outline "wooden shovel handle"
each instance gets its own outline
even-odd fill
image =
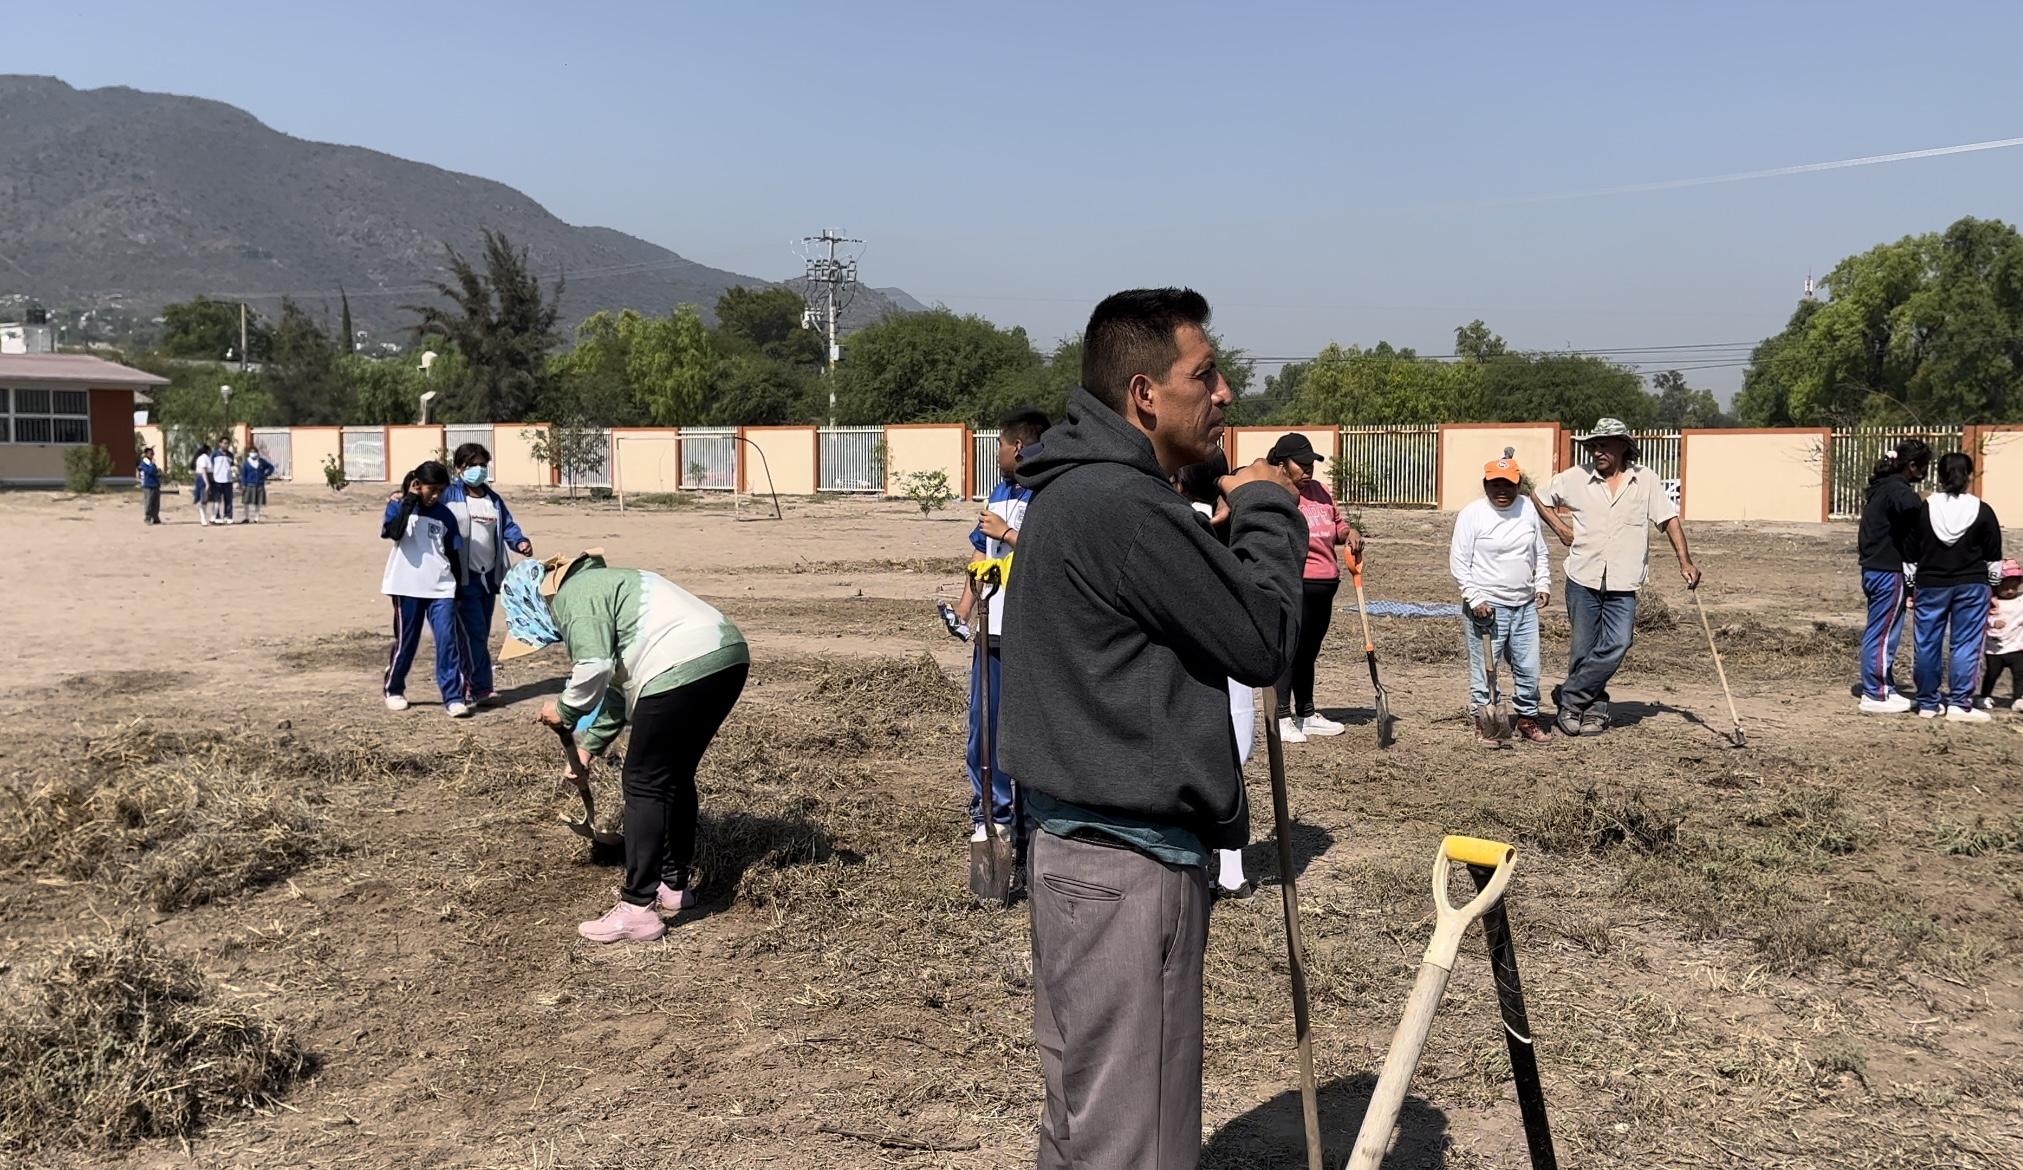
[[[1460,836],[1444,837],[1433,867],[1432,884],[1437,914],[1434,932],[1422,962],[1451,971],[1462,936],[1468,926],[1500,900],[1509,882],[1514,864],[1515,848],[1505,843]],[[1488,883],[1469,901],[1457,909],[1447,893],[1452,864],[1456,862],[1494,867],[1494,871]]]

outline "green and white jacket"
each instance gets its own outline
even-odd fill
[[[587,751],[600,754],[624,727],[631,709],[640,699],[665,692],[751,660],[743,633],[717,610],[660,575],[645,570],[607,567],[601,558],[590,555],[572,569],[550,600],[550,609],[574,665],[559,704],[561,717],[571,725],[593,710],[598,714],[579,741]]]

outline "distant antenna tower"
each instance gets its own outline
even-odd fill
[[[826,367],[829,384],[829,425],[835,426],[836,400],[834,373],[840,354],[838,338],[839,314],[850,298],[841,294],[857,285],[858,255],[839,255],[839,247],[864,244],[863,240],[841,236],[841,229],[824,229],[819,235],[804,237],[802,241],[807,281],[812,285],[822,285],[823,306],[808,309],[808,315],[826,329],[827,354]]]
[[[1816,286],[1814,278],[1809,271],[1804,281],[1803,292],[1803,299],[1807,301],[1811,301],[1815,299]]]

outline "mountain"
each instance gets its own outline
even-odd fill
[[[433,299],[429,283],[443,276],[445,240],[469,257],[480,253],[479,228],[492,226],[526,249],[546,282],[559,272],[567,279],[562,305],[567,326],[600,309],[632,308],[660,315],[687,301],[709,312],[725,288],[773,283],[699,264],[653,243],[607,227],[569,225],[511,186],[362,148],[311,142],[272,130],[244,111],[220,102],[116,87],[81,91],[55,78],[0,74],[0,298],[21,293],[52,306],[115,306],[150,314],[164,304],[204,293],[274,313],[284,292],[312,310],[336,312],[339,286],[348,294],[356,323],[386,337],[411,323],[399,306]],[[901,291],[858,288],[849,319],[853,326],[919,304]]]

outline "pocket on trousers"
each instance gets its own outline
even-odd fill
[[[1040,879],[1052,892],[1067,898],[1085,901],[1120,901],[1123,892],[1100,885],[1055,873],[1042,873]]]

